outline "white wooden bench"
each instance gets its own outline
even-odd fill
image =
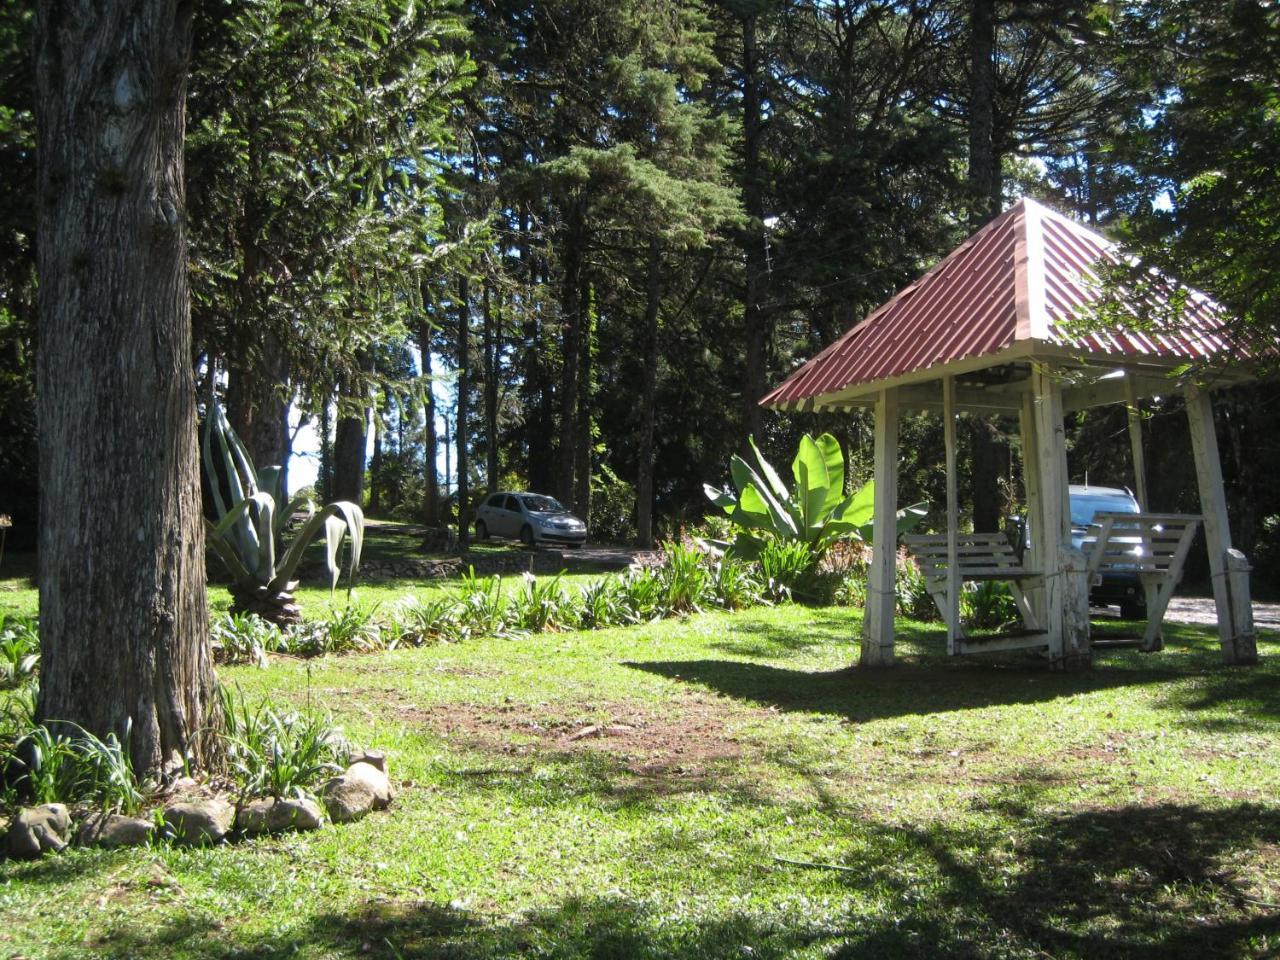
[[[1108,513],[1096,513],[1081,546],[1088,559],[1088,569],[1091,584],[1107,573],[1135,574],[1142,584],[1146,599],[1147,623],[1142,640],[1142,649],[1148,651],[1161,649],[1161,623],[1202,518],[1194,515],[1144,513]]]
[[[956,540],[957,582],[1007,581],[1028,635],[1043,634],[1043,628],[1037,619],[1025,591],[1043,584],[1043,572],[1025,568],[1005,533],[961,533]],[[967,642],[956,612],[957,622],[951,623],[953,610],[948,593],[948,538],[946,534],[906,535],[901,540],[917,561],[925,578],[926,587],[948,627],[948,652],[954,654],[980,650],[1015,649],[1047,644],[1043,639],[1028,640],[1026,636],[1001,638],[976,644]]]

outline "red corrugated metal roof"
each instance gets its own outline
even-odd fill
[[[1097,266],[1118,256],[1115,246],[1097,233],[1029,199],[1023,199],[980,230],[917,281],[908,286],[800,368],[761,401],[763,406],[791,410],[822,405],[822,398],[931,369],[942,375],[952,365],[1000,353],[1023,342],[1030,357],[1038,345],[1076,350],[1085,356],[1176,361],[1204,358],[1229,348],[1219,307],[1203,296],[1191,291],[1178,329],[1157,333],[1130,330],[1081,333],[1071,330],[1071,321],[1100,297]]]

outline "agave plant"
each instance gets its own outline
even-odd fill
[[[363,513],[357,504],[339,500],[318,510],[308,497],[300,494],[281,509],[284,496],[279,465],[256,470],[246,448],[231,428],[219,403],[212,401],[206,418],[202,446],[206,485],[216,518],[206,520],[207,540],[232,575],[233,613],[250,612],[281,626],[302,621],[294,595],[298,582],[293,578],[306,547],[323,531],[326,543],[325,562],[332,592],[339,580],[338,554],[344,536],[350,534],[347,579],[349,593],[358,571],[364,531]],[[289,520],[299,511],[306,513],[304,522],[286,549],[279,549]]]
[[[844,496],[845,462],[838,441],[828,433],[815,438],[804,435],[791,465],[796,487],[791,491],[758,449],[753,438],[749,440],[759,470],[735,454],[730,464],[734,489],[723,490],[707,484],[703,487],[709,499],[723,509],[738,530],[732,551],[742,559],[754,560],[768,541],[801,542],[811,547],[815,565],[831,545],[841,539],[870,539],[873,519],[874,485],[871,481],[850,495]],[[927,514],[928,503],[917,503],[896,512],[899,535],[914,526]]]

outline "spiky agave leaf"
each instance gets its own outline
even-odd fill
[[[358,571],[363,542],[364,526],[363,512],[355,503],[338,501],[325,506],[311,516],[299,531],[281,559],[274,578],[268,585],[269,591],[279,590],[290,581],[307,546],[323,529],[326,537],[326,568],[331,578],[331,590],[336,588],[339,576],[337,553],[343,535],[350,534],[351,544],[348,553],[348,591],[353,584]]]

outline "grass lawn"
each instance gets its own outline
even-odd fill
[[[257,694],[330,709],[352,739],[385,750],[401,793],[393,810],[345,827],[210,850],[74,851],[36,863],[0,863],[0,957],[241,957],[1018,957],[1143,958],[1275,956],[1280,948],[1280,641],[1266,636],[1258,669],[1222,669],[1208,632],[1172,627],[1164,654],[1106,650],[1092,671],[1060,675],[1027,658],[947,660],[940,629],[904,624],[900,667],[879,673],[850,670],[859,615],[850,611],[783,607],[736,614],[708,614],[636,628],[502,640],[222,670],[222,679]]]

